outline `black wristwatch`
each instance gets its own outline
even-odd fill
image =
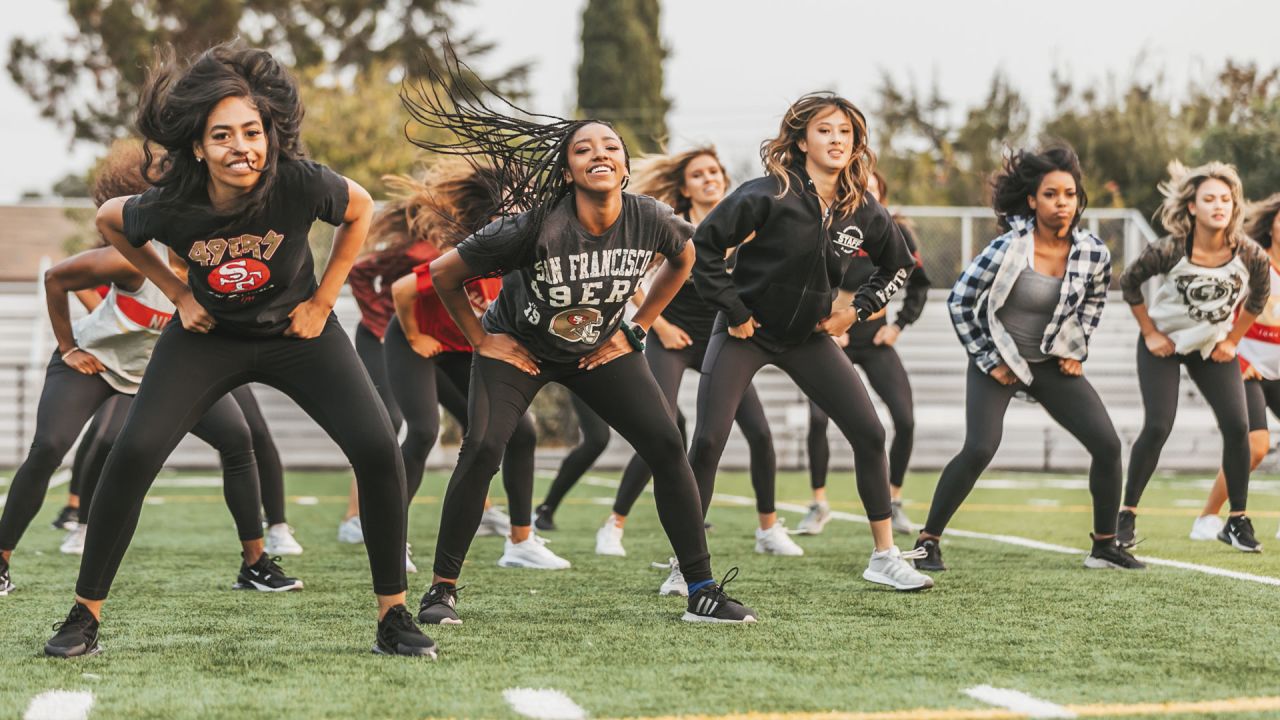
[[[629,323],[623,321],[621,328],[628,341],[637,352],[643,352],[645,345],[645,340],[647,333],[645,329],[637,324]]]

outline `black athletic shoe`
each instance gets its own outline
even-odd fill
[[[0,597],[6,596],[16,588],[11,579],[9,565],[6,560],[0,557]]]
[[[738,567],[731,568],[718,586],[714,582],[689,595],[687,609],[681,619],[686,622],[733,623],[756,623],[756,612],[725,594],[724,589],[738,574]]]
[[[935,539],[918,538],[914,546],[915,550],[923,549],[926,553],[924,557],[912,560],[914,567],[918,570],[936,572],[948,570],[943,561],[939,541]]]
[[[282,568],[278,564],[280,557],[270,557],[264,552],[252,567],[243,562],[236,581],[233,585],[233,589],[242,590],[255,590],[263,592],[282,592],[303,589],[303,581],[286,575]]]
[[[539,506],[535,511],[535,516],[534,525],[537,530],[542,531],[553,531],[557,529],[553,519],[554,511],[551,510],[548,505],[544,504]]]
[[[1256,538],[1251,521],[1246,515],[1231,516],[1218,535],[1219,540],[1243,552],[1258,553],[1262,552],[1262,545]]]
[[[1129,510],[1121,510],[1118,515],[1116,542],[1122,549],[1130,549],[1136,545],[1136,514]]]
[[[68,531],[74,529],[79,523],[79,517],[78,508],[67,505],[62,508],[51,525],[53,529]]]
[[[97,654],[101,649],[98,643],[99,622],[85,605],[77,602],[73,607],[64,621],[54,624],[55,635],[47,642],[44,649],[45,655],[52,657],[70,658]]]
[[[454,584],[440,582],[431,586],[421,600],[418,621],[423,624],[444,625],[460,625],[462,622],[455,610],[456,606],[458,589]]]
[[[419,629],[406,607],[401,604],[391,608],[378,623],[376,641],[372,649],[374,654],[425,657],[433,660],[437,658],[437,644]]]
[[[1083,563],[1087,569],[1116,569],[1139,570],[1147,569],[1145,565],[1117,543],[1116,538],[1109,538],[1105,540],[1094,539],[1092,550]]]

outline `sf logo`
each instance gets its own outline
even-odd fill
[[[270,279],[270,271],[264,263],[253,258],[243,258],[225,263],[217,267],[209,274],[208,279],[209,286],[215,291],[226,294],[234,294],[247,292],[261,287]]]

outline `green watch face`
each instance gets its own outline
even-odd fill
[[[647,332],[645,329],[637,324],[631,324],[630,327],[635,337],[640,340],[644,340],[646,338]]]

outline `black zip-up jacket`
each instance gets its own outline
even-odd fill
[[[909,226],[899,219],[894,220],[915,260],[915,267],[902,291],[903,297],[902,303],[893,323],[901,330],[918,320],[926,303],[931,284],[922,264],[917,242]],[[840,285],[841,289],[856,292],[875,272],[877,268],[866,254],[860,250],[855,253],[849,268]],[[856,323],[850,330],[850,347],[866,347],[873,345],[873,339],[878,330],[888,323],[883,316],[875,320]]]
[[[868,194],[861,205],[846,217],[825,218],[812,182],[802,167],[792,168],[791,189],[780,199],[781,182],[772,175],[746,182],[721,201],[699,225],[693,238],[697,257],[693,273],[696,288],[703,299],[722,313],[729,326],[740,325],[752,316],[761,324],[754,335],[775,350],[797,345],[813,334],[816,324],[830,313],[831,305],[855,253],[862,249],[876,266],[876,270],[856,292],[853,304],[860,322],[881,309],[904,284],[917,263],[889,213]],[[726,270],[725,252],[740,244],[732,276]],[[755,238],[742,244],[754,232]]]

